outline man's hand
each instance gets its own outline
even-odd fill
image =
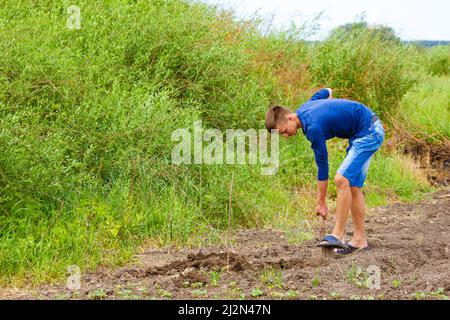
[[[316,213],[318,216],[322,216],[323,219],[326,220],[328,212],[328,209],[325,203],[321,203],[323,204],[318,204],[316,208]]]
[[[326,198],[327,190],[328,180],[323,180],[325,181],[318,181],[317,192],[317,199],[316,214],[322,216],[322,217],[325,221],[328,213],[328,209],[326,205]]]

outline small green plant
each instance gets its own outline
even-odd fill
[[[398,279],[394,279],[392,282],[392,286],[394,289],[398,289],[400,287],[401,283],[402,282]]]
[[[318,300],[318,296],[316,295],[311,295],[307,298],[309,298],[309,300]]]
[[[198,290],[194,290],[191,292],[192,296],[197,297],[207,297],[208,293],[209,292],[205,289],[201,290],[197,289]]]
[[[139,296],[133,293],[133,291],[129,289],[125,289],[116,293],[116,296],[125,299],[130,300],[139,299]]]
[[[69,298],[68,294],[67,294],[59,293],[61,294],[57,294],[55,297],[56,300],[67,300]]]
[[[158,292],[160,296],[160,297],[165,298],[170,298],[172,297],[172,293],[164,289],[159,289]]]
[[[367,288],[369,279],[367,275],[362,269],[361,267],[356,265],[353,262],[352,265],[347,275],[349,282],[355,284],[357,287],[362,288]]]
[[[426,292],[417,292],[413,293],[413,296],[415,300],[422,300],[426,298],[427,296]]]
[[[74,291],[69,294],[69,299],[76,300],[80,298],[80,292],[78,291]]]
[[[102,289],[99,289],[89,293],[88,298],[89,296],[89,299],[97,300],[101,300],[106,298],[107,296],[106,292]]]
[[[275,291],[271,291],[270,293],[269,291],[269,296],[271,296],[275,298],[282,298],[284,297],[284,293],[282,292]]]
[[[449,300],[449,298],[445,293],[444,288],[439,288],[434,291],[428,292],[422,291],[416,292],[412,294],[413,298],[417,300],[422,300],[424,299],[433,297],[434,298],[438,298],[444,300]]]
[[[191,284],[191,288],[196,289],[202,288],[203,287],[203,283],[201,282],[196,282]]]
[[[255,289],[251,291],[251,296],[255,298],[262,296],[264,294],[262,290],[258,288]]]
[[[330,293],[330,295],[333,299],[337,300],[341,299],[341,294],[337,293],[339,292],[334,292],[334,291]]]
[[[317,268],[316,273],[312,280],[312,287],[314,288],[319,286],[320,284],[321,283],[319,270]]]
[[[261,283],[266,286],[270,289],[279,288],[283,288],[284,284],[282,278],[282,274],[281,270],[277,270],[272,267],[270,267],[264,269],[260,277]]]
[[[243,294],[241,288],[237,287],[237,283],[235,282],[231,282],[229,285],[230,290],[229,291],[229,297],[232,299],[236,299],[238,297],[240,298],[242,295]]]
[[[445,294],[444,288],[439,288],[434,291],[430,292],[430,296],[439,298],[443,300],[449,300],[449,297],[446,295]]]
[[[213,287],[217,287],[218,283],[219,282],[222,271],[214,270],[213,269],[210,273],[204,272],[209,278],[210,282]]]
[[[299,293],[296,289],[295,291],[293,290],[289,290],[288,292],[287,290],[286,297],[290,298],[294,298],[298,297]]]

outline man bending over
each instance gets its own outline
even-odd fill
[[[326,204],[326,198],[329,174],[326,140],[336,137],[349,140],[349,145],[347,149],[347,156],[339,168],[334,178],[337,192],[337,204],[335,225],[332,234],[326,235],[318,245],[322,247],[333,247],[336,254],[348,254],[358,250],[364,250],[369,249],[365,232],[365,203],[362,189],[368,170],[371,158],[380,147],[384,139],[384,129],[376,114],[363,104],[355,101],[343,99],[332,99],[332,89],[326,88],[318,91],[294,113],[282,106],[271,106],[266,114],[266,128],[270,131],[275,129],[285,138],[294,136],[300,127],[313,148],[318,171],[317,200],[316,213],[326,219],[328,212]],[[350,210],[353,220],[353,236],[350,242],[345,243],[345,227]]]

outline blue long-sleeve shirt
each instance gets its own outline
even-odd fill
[[[315,155],[315,159],[318,169],[318,181],[328,180],[328,156],[326,140],[336,137],[348,139],[354,139],[364,136],[368,131],[371,125],[372,117],[374,113],[367,107],[359,102],[343,99],[328,99],[331,92],[327,89],[321,89],[312,96],[311,99],[299,107],[296,113],[302,125],[302,129],[305,135],[310,142]]]

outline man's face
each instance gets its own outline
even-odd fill
[[[277,129],[279,132],[279,134],[286,138],[293,136],[297,133],[297,125],[295,121],[290,119],[292,117],[288,117],[284,122],[281,122],[278,126],[277,124]]]

